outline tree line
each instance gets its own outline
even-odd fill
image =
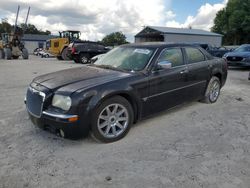
[[[27,28],[24,23],[23,23],[19,25],[20,29],[21,27],[23,31],[24,30],[26,34],[43,34],[47,35],[51,34],[51,32],[47,30],[45,31],[37,29],[35,25],[31,24],[27,24]],[[10,33],[12,30],[14,26],[14,25],[9,24],[7,19],[2,19],[2,20],[0,24],[0,33]]]
[[[217,13],[216,17],[214,20],[214,25],[211,30],[213,32],[219,33],[223,35],[223,44],[226,45],[238,45],[246,43],[250,43],[250,0],[229,0],[225,8],[221,10]]]

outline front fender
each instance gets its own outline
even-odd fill
[[[130,103],[134,111],[135,119],[136,121],[139,117],[139,115],[141,111],[142,105],[140,98],[133,92],[133,88],[130,86],[125,86],[121,84],[114,84],[114,83],[110,86],[103,86],[97,90],[98,89],[93,89],[84,93],[83,95],[83,99],[80,105],[79,104],[80,110],[85,109],[84,111],[86,112],[83,112],[89,115],[87,116],[92,116],[92,115],[94,111],[102,102],[111,97],[117,95],[119,95],[127,99]]]

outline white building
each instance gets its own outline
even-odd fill
[[[53,38],[54,38],[56,37],[52,35],[48,35],[32,34],[24,34],[23,38],[22,39],[22,43],[23,41],[26,49],[27,47],[29,54],[33,53],[34,49],[39,48],[45,48],[46,46],[46,40]]]
[[[199,29],[178,28],[163,27],[147,26],[141,31],[135,35],[135,43],[144,42],[162,41],[166,42],[181,43],[205,43],[209,44],[213,46],[217,46],[217,47],[221,46],[222,40],[222,35],[220,34],[215,33]]]

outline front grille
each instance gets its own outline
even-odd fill
[[[40,117],[41,117],[43,107],[43,103],[45,99],[45,94],[42,92],[38,91],[33,88],[29,87],[27,91],[26,97],[26,101],[27,109],[32,115],[39,118]]]
[[[244,59],[241,57],[234,56],[232,57],[227,57],[227,60],[230,61],[242,61]]]

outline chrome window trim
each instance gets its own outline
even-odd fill
[[[170,49],[180,49],[180,50],[182,54],[183,65],[175,66],[170,69],[177,67],[186,66],[186,65],[183,52],[182,51],[182,47],[167,47],[163,49],[162,50],[158,57],[156,61],[156,65],[157,64],[160,57],[165,50]]]
[[[203,62],[208,61],[207,58],[200,49],[201,48],[199,48],[188,46],[184,47],[183,47],[185,51],[187,58],[186,56],[187,60],[187,65],[190,65],[199,63]],[[199,51],[201,51],[199,52],[203,55],[204,59],[203,61],[199,61],[194,63],[189,63],[188,58],[187,49],[186,51],[187,48],[196,49]]]

